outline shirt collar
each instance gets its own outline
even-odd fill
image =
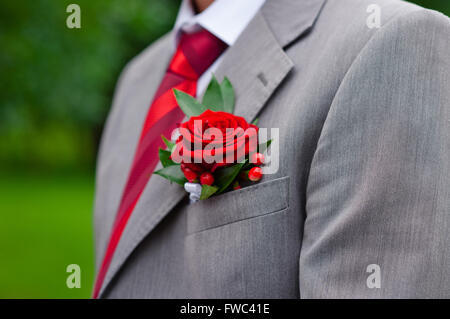
[[[174,29],[177,40],[181,31],[188,32],[193,32],[199,29],[200,27],[206,29],[224,42],[229,46],[232,46],[242,32],[266,0],[215,0],[207,9],[196,15],[190,0],[183,0],[175,23]]]

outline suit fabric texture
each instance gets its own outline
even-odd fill
[[[217,78],[229,77],[236,91],[236,113],[250,121],[258,117],[258,127],[279,128],[280,167],[277,173],[265,176],[260,183],[189,205],[184,189],[156,175],[150,179],[128,222],[114,255],[100,293],[101,298],[443,298],[450,297],[450,24],[444,15],[401,1],[389,0],[268,0],[233,45],[226,50],[216,73]],[[148,106],[167,68],[173,43],[173,34],[169,33],[148,48],[127,65],[118,82],[112,108],[105,127],[98,159],[95,209],[96,271],[102,260]],[[369,28],[367,8],[374,4],[380,8],[381,28]],[[379,265],[380,288],[368,288],[368,265]]]

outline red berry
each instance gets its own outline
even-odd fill
[[[236,190],[241,189],[241,187],[238,182],[235,182],[233,186],[233,189]]]
[[[259,167],[254,167],[249,171],[248,176],[249,180],[253,182],[257,182],[257,181],[261,180],[263,173],[262,174],[262,169]]]
[[[197,177],[197,174],[189,168],[185,167],[183,170],[184,175],[189,182],[193,182]]]
[[[265,160],[265,158],[263,154],[259,153],[253,153],[251,157],[251,163],[256,165],[260,165],[264,164]]]
[[[200,183],[203,185],[212,185],[214,182],[214,178],[212,174],[208,172],[205,172],[201,174],[200,179]]]

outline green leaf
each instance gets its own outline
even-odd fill
[[[235,96],[233,87],[231,83],[227,77],[225,77],[220,85],[220,86],[223,102],[223,110],[226,112],[232,113],[234,112],[235,100]]]
[[[171,141],[170,141],[163,135],[161,135],[161,137],[163,141],[167,147],[168,150],[172,150],[172,149],[175,145],[175,143]]]
[[[260,144],[258,146],[258,152],[260,153],[264,153],[269,147],[272,141],[272,139],[268,141]]]
[[[179,165],[172,165],[163,168],[153,173],[161,176],[167,179],[172,182],[174,182],[181,185],[184,185],[187,181]]]
[[[206,199],[210,197],[215,193],[217,192],[219,188],[215,186],[211,186],[204,184],[206,185],[202,185],[202,189],[201,193],[200,200],[202,200]]]
[[[188,94],[179,90],[175,89],[173,91],[176,99],[179,106],[186,116],[190,117],[199,115],[206,111],[206,107],[201,104],[195,98]]]
[[[221,87],[215,76],[213,75],[211,80],[207,88],[203,97],[202,104],[207,108],[213,111],[224,111],[224,100],[223,102]]]
[[[259,118],[254,119],[251,123],[251,124],[256,125],[258,124]]]
[[[241,170],[244,166],[246,162],[242,162],[228,167],[218,169],[215,173],[215,184],[220,188],[217,192],[218,194],[221,193],[227,189],[229,185],[233,182],[238,175]]]
[[[165,167],[173,165],[177,165],[177,163],[176,163],[170,159],[171,152],[170,152],[166,150],[161,149],[163,148],[159,148],[159,158],[164,168]]]

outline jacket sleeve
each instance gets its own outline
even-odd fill
[[[395,18],[376,32],[349,69],[336,94],[323,128],[311,166],[307,189],[306,218],[300,258],[300,294],[302,298],[405,298],[450,297],[450,23],[448,17],[433,11],[422,9]]]

